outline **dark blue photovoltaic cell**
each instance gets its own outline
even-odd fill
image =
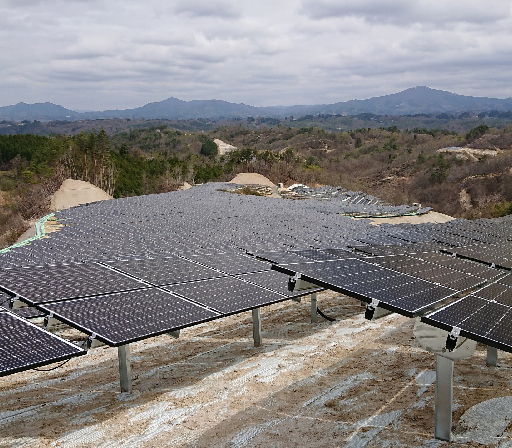
[[[254,255],[258,258],[272,263],[284,264],[282,263],[300,263],[305,261],[304,257],[302,257],[298,254],[286,251],[272,251],[270,252],[258,252]]]
[[[274,265],[272,269],[291,275],[299,273],[307,280],[332,290],[369,302],[373,299],[381,301],[381,305],[408,316],[413,316],[423,309],[429,307],[454,295],[458,291],[369,263],[362,260],[350,259],[345,260],[321,262],[298,265]]]
[[[196,324],[220,317],[217,313],[156,288],[139,290],[46,304],[38,306],[47,312],[51,312],[58,318],[88,334],[96,333],[99,340],[113,346],[117,346]]]
[[[77,356],[87,353],[78,347],[8,312],[0,311],[0,376],[8,375],[17,372],[68,359]]]
[[[213,279],[167,286],[163,288],[177,294],[178,294],[204,306],[211,308],[224,315],[231,314],[263,306],[289,299],[289,297],[281,294],[276,293],[233,277],[225,277]]]
[[[508,351],[512,350],[512,289],[498,283],[494,283],[439,310],[422,317],[422,321],[434,326],[450,330],[454,327],[460,328],[462,335]]]
[[[503,241],[500,245],[481,244],[472,246],[458,247],[451,250],[459,256],[491,264],[505,268],[510,269],[512,268],[512,245],[508,240],[507,242]]]
[[[106,263],[115,269],[148,282],[156,286],[217,277],[225,275],[219,272],[177,256],[169,256],[171,257],[152,258],[134,259],[118,261],[110,261]]]
[[[509,275],[499,280],[499,283],[512,287],[512,274],[509,274]]]
[[[291,252],[305,258],[318,261],[322,261],[337,260],[341,258],[347,258],[350,254],[353,258],[355,256],[349,252],[345,251],[340,254],[339,252],[335,253],[326,251],[322,251],[313,249],[309,249],[307,250],[294,250],[289,252]]]
[[[236,276],[238,278],[257,285],[271,290],[289,297],[297,297],[316,292],[323,290],[320,288],[297,292],[292,292],[288,290],[288,276],[274,271],[265,271],[263,272],[244,274]]]
[[[183,257],[228,274],[239,274],[262,271],[270,269],[270,264],[266,262],[260,261],[253,257],[234,252],[227,252],[223,253],[203,254],[198,255],[186,254]]]
[[[39,267],[4,269],[0,270],[0,286],[18,295],[30,304],[36,304],[72,298],[83,297],[112,292],[143,288],[143,283],[95,263],[72,263],[67,264],[43,266]]]
[[[34,307],[21,307],[23,308],[11,309],[10,311],[18,316],[23,318],[26,319],[32,319],[45,316],[44,312]]]

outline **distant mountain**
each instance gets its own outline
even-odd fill
[[[215,100],[202,100],[184,101],[174,98],[169,98],[163,101],[150,103],[138,108],[123,110],[111,110],[100,112],[88,112],[83,114],[83,118],[91,119],[106,118],[133,118],[156,119],[183,119],[206,118],[226,118],[245,117],[253,115],[258,115],[258,108],[241,104],[230,103],[225,101]]]
[[[423,86],[418,86],[394,94],[363,100],[353,100],[313,108],[314,113],[328,113],[350,115],[356,115],[362,113],[370,113],[382,115],[410,115],[424,113],[452,113],[486,111],[494,110],[503,111],[512,111],[512,98],[505,99],[465,96],[445,91],[433,89]]]
[[[81,114],[58,105],[48,102],[42,103],[28,104],[21,102],[15,105],[0,107],[0,119],[3,120],[19,121],[28,120],[48,121],[63,120],[77,120],[83,118]]]
[[[0,120],[38,120],[45,121],[114,118],[165,119],[190,119],[199,118],[208,119],[225,118],[230,119],[239,117],[258,116],[279,117],[324,114],[357,115],[363,113],[382,115],[411,115],[418,114],[475,112],[495,110],[500,111],[512,111],[512,98],[504,99],[465,96],[421,86],[408,89],[398,93],[362,100],[353,100],[331,104],[307,106],[303,105],[289,106],[257,107],[217,100],[204,100],[184,101],[174,98],[169,98],[163,101],[150,103],[133,109],[78,113],[51,103],[43,103],[31,104],[19,103],[13,106],[0,107]]]

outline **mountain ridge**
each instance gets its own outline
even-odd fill
[[[426,113],[450,113],[475,112],[495,110],[500,111],[512,111],[512,98],[502,99],[495,98],[466,96],[446,91],[434,89],[424,86],[417,86],[395,93],[361,100],[357,99],[329,104],[310,105],[274,106],[257,107],[240,103],[233,103],[221,100],[196,100],[186,101],[171,97],[158,102],[152,102],[132,109],[79,112],[48,102],[31,104],[21,102],[11,106],[0,106],[0,120],[22,121],[26,120],[53,121],[61,120],[70,121],[109,118],[172,119],[186,119],[243,118],[251,116],[261,116],[276,117],[323,114],[354,115],[365,113],[380,115],[410,115]]]

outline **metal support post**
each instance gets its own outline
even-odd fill
[[[126,392],[130,393],[132,390],[131,365],[130,364],[130,352],[129,343],[118,347],[119,368],[120,376],[120,382],[121,392]]]
[[[498,349],[494,347],[488,346],[487,347],[487,358],[486,362],[487,366],[497,367],[498,352]]]
[[[261,333],[261,323],[260,308],[256,308],[252,310],[253,326],[253,332],[254,346],[257,347],[261,346],[262,342]]]
[[[57,319],[53,317],[53,313],[51,313],[47,316],[45,316],[44,321],[44,325],[43,323],[44,328],[49,329],[56,326],[56,325],[60,323]]]
[[[316,323],[317,321],[317,294],[316,292],[311,294],[311,323]]]
[[[453,361],[440,355],[436,355],[436,385],[435,408],[435,438],[446,441],[451,441],[452,410],[453,392]]]

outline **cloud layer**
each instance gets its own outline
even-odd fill
[[[493,0],[492,4],[474,0],[315,0],[292,0],[245,2],[230,0],[154,0],[147,2],[128,0],[56,0],[49,2],[38,0],[7,0],[0,3],[0,106],[24,102],[53,102],[75,110],[95,110],[131,108],[173,96],[185,100],[213,98],[256,105],[316,104],[366,98],[396,92],[419,84],[467,95],[512,97],[512,1]]]

